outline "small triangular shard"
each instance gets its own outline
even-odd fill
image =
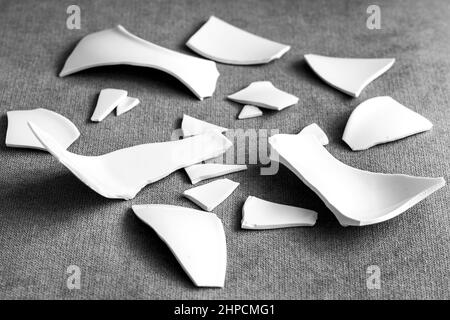
[[[353,97],[358,97],[363,89],[371,82],[388,70],[394,63],[395,59],[391,58],[377,59],[347,58],[342,58],[330,57],[312,54],[306,54],[304,57],[309,65],[319,77],[333,87]]]
[[[98,122],[102,121],[109,114],[127,97],[127,91],[123,90],[115,89],[104,89],[100,92],[96,107],[90,121]]]
[[[231,195],[231,194],[239,185],[239,183],[232,181],[228,179],[221,179],[184,191],[182,194],[196,204],[204,210],[211,211]]]
[[[242,109],[239,115],[238,114],[238,119],[246,119],[251,118],[258,117],[263,115],[263,113],[258,107],[251,105],[245,105]]]
[[[222,127],[218,126],[195,118],[185,114],[184,113],[182,121],[182,128],[183,136],[186,137],[192,136],[208,132],[209,131],[213,131],[221,133],[225,132],[229,129]]]
[[[127,97],[117,106],[116,111],[116,115],[118,116],[133,109],[135,107],[140,103],[140,100],[137,98],[131,97]]]

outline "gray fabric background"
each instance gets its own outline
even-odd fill
[[[168,140],[184,113],[230,128],[279,128],[284,133],[296,133],[306,125],[316,121],[330,137],[328,149],[335,157],[352,166],[373,171],[449,178],[450,12],[448,1],[376,1],[381,6],[382,30],[366,29],[366,9],[373,1],[120,1],[76,1],[82,9],[82,30],[68,30],[65,25],[68,1],[0,1],[0,227],[0,298],[46,298],[79,299],[95,298],[158,299],[296,299],[449,298],[450,241],[449,188],[445,187],[393,220],[373,226],[343,228],[315,194],[283,166],[276,176],[260,176],[258,166],[251,166],[248,171],[228,176],[242,185],[214,212],[223,220],[228,246],[228,267],[225,289],[201,289],[194,287],[169,250],[151,229],[139,221],[130,210],[132,204],[165,203],[196,208],[194,204],[182,198],[181,192],[191,186],[183,170],[143,189],[133,201],[108,200],[100,196],[80,182],[52,157],[44,152],[6,148],[4,142],[7,125],[6,111],[42,107],[56,111],[72,120],[82,135],[69,149],[75,153],[96,155],[137,144]],[[211,14],[242,28],[273,40],[292,45],[292,49],[280,60],[266,65],[244,67],[218,64],[220,76],[214,96],[201,102],[178,81],[161,72],[137,67],[107,67],[85,71],[62,79],[57,77],[66,58],[80,38],[89,33],[121,24],[138,36],[166,47],[194,55],[184,44]],[[340,140],[350,112],[361,102],[378,95],[388,95],[433,121],[432,131],[360,152],[353,152]],[[393,57],[397,59],[392,69],[368,86],[358,99],[350,98],[320,81],[306,65],[302,57],[306,53],[355,57]],[[241,206],[249,194],[273,201],[314,209],[320,213],[316,227],[253,232],[240,230]],[[257,80],[271,80],[277,87],[300,97],[298,104],[281,112],[268,112],[261,118],[236,121],[241,105],[226,100],[226,96]],[[141,105],[121,117],[110,116],[98,124],[89,121],[100,89],[108,87],[124,89],[141,100]],[[66,287],[66,268],[74,263],[82,270],[82,289],[69,291]],[[366,285],[366,267],[377,264],[381,269],[381,290],[367,290]]]

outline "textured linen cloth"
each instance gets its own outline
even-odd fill
[[[381,11],[381,30],[369,30],[366,25],[368,1],[76,1],[81,9],[81,30],[69,30],[66,25],[68,1],[0,1],[0,298],[119,299],[410,299],[449,299],[450,242],[449,187],[445,187],[396,218],[380,224],[363,227],[342,227],[318,197],[284,166],[274,176],[260,176],[258,165],[226,177],[241,183],[238,189],[213,211],[222,219],[227,239],[228,263],[225,288],[221,289],[196,288],[166,246],[151,229],[136,218],[131,209],[132,204],[161,203],[197,208],[180,194],[191,185],[183,169],[145,188],[131,201],[105,199],[79,181],[50,155],[45,152],[4,147],[7,124],[6,111],[41,108],[53,110],[70,119],[80,130],[81,136],[68,150],[85,155],[97,155],[137,144],[169,140],[173,130],[179,127],[183,113],[229,128],[278,129],[283,133],[296,133],[314,121],[326,132],[330,140],[327,150],[346,164],[369,171],[450,178],[450,107],[450,10],[448,1],[378,1]],[[91,69],[63,78],[57,76],[76,43],[85,35],[121,24],[135,35],[165,47],[196,56],[184,43],[212,14],[232,24],[269,39],[291,45],[292,49],[280,60],[261,66],[234,66],[217,64],[220,75],[214,96],[201,102],[179,81],[162,72],[145,68],[120,66]],[[365,99],[386,94],[429,119],[435,125],[431,131],[359,152],[353,152],[341,139],[346,122],[353,109]],[[307,53],[344,57],[395,57],[396,61],[393,67],[365,89],[359,98],[352,98],[328,86],[309,69],[302,57]],[[249,195],[280,203],[317,210],[319,217],[316,227],[246,232],[240,228],[242,204]],[[299,103],[280,112],[265,112],[264,116],[254,119],[236,120],[242,106],[225,98],[252,82],[269,79],[276,87],[300,97]],[[111,114],[101,123],[90,122],[99,91],[104,88],[124,89],[142,102],[135,109],[119,117]],[[380,267],[382,288],[368,290],[366,269],[373,264]],[[72,264],[81,269],[81,289],[68,290],[66,269]]]

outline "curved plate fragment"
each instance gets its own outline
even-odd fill
[[[244,229],[257,229],[259,230],[307,226],[314,226],[317,219],[317,213],[314,211],[297,207],[285,205],[267,201],[253,196],[249,196],[244,203],[242,210],[242,216],[241,227]]]
[[[258,117],[263,115],[263,113],[258,107],[251,105],[245,105],[242,109],[239,115],[238,114],[238,119],[246,119],[251,118]]]
[[[38,139],[51,154],[55,157],[79,179],[96,192],[107,198],[113,198],[132,199],[145,186],[161,179],[179,169],[217,156],[223,153],[233,144],[221,134],[211,132],[186,139],[167,142],[143,144],[119,150],[99,156],[85,156],[72,153],[63,149],[53,137],[33,123],[28,122],[31,129]]]
[[[263,64],[282,57],[290,48],[290,46],[281,44],[255,35],[246,31],[240,29],[213,16],[211,16],[207,22],[188,40],[187,46],[197,53],[205,57],[225,64],[244,65]]]
[[[227,258],[225,233],[220,219],[215,214],[183,207],[169,205],[155,204],[148,204],[146,205],[133,205],[132,208],[139,219],[152,228],[167,245],[194,284],[199,287],[223,287],[225,282]]]
[[[185,114],[183,116],[181,128],[183,133],[183,136],[186,137],[192,136],[204,133],[211,131],[222,133],[226,132],[229,129],[222,127],[218,126],[195,118]]]
[[[195,184],[201,181],[241,171],[247,170],[247,165],[231,165],[223,164],[208,163],[204,164],[197,164],[184,168],[190,179],[192,184]]]
[[[295,96],[278,89],[269,81],[258,81],[252,83],[247,87],[233,94],[228,96],[228,99],[244,104],[249,104],[265,108],[279,111],[284,109],[297,103],[299,99]]]
[[[212,182],[196,187],[186,190],[183,193],[184,196],[196,204],[202,209],[207,211],[211,211],[221,203],[232,194],[235,189],[239,186],[239,183],[232,181],[228,179],[219,179]]]
[[[311,134],[315,136],[322,145],[328,145],[329,141],[327,136],[323,130],[315,123],[313,123],[303,128],[299,134]]]
[[[54,136],[56,141],[62,149],[67,149],[73,142],[79,138],[80,133],[76,126],[69,120],[63,116],[55,112],[41,108],[30,110],[7,111],[8,125],[5,144],[9,147],[26,148],[45,150],[46,149],[35,136],[28,125],[28,121],[32,121],[38,126],[46,128],[51,135]]]
[[[131,110],[135,107],[140,103],[140,100],[137,98],[131,97],[127,97],[117,106],[116,111],[116,115],[118,116]]]
[[[118,89],[102,89],[99,95],[96,107],[92,116],[91,117],[91,121],[95,122],[99,122],[103,120],[107,116],[119,105],[127,99],[127,91]]]
[[[391,58],[379,59],[343,58],[330,57],[312,54],[305,54],[304,56],[308,64],[319,77],[333,87],[353,97],[358,97],[363,89],[370,83],[389,69],[394,64],[395,59]]]
[[[377,97],[366,100],[356,107],[350,116],[345,128],[344,133],[342,138],[354,151],[367,149],[378,144],[389,142],[404,138],[411,135],[430,130],[433,126],[431,122],[419,114],[409,109],[388,96]]]
[[[118,65],[122,64],[154,68],[165,72],[177,78],[184,84],[201,100],[206,97],[211,97],[214,91],[219,73],[214,62],[179,53],[162,47],[142,39],[130,33],[123,26],[119,25],[117,27],[90,34],[84,37],[77,45],[67,60],[60,74],[61,77],[83,70],[94,67],[112,65]]]
[[[335,214],[341,225],[345,226],[349,225],[360,226],[378,223],[388,220],[400,214],[445,185],[445,180],[441,178],[417,177],[398,174],[386,174],[369,172],[354,168],[344,164],[333,157],[321,144],[315,137],[309,134],[292,135],[278,134],[269,138],[269,143],[271,147],[271,159],[282,163],[293,172],[309,187],[317,194],[331,211]]]

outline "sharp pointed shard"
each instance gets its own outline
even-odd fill
[[[121,103],[126,100],[127,96],[127,91],[123,90],[115,89],[103,89],[100,93],[94,112],[91,118],[91,121],[98,122],[102,121],[107,116]]]
[[[225,64],[244,65],[263,64],[282,57],[290,48],[290,46],[278,43],[261,37],[240,29],[232,25],[213,16],[211,16],[207,22],[189,39],[186,45],[195,52],[205,57]]]
[[[182,121],[182,128],[183,136],[186,137],[192,136],[204,133],[210,131],[218,132],[219,133],[224,133],[229,129],[215,125],[202,120],[197,119],[188,115],[184,114]]]
[[[371,98],[365,101],[356,107],[350,116],[344,131],[342,139],[355,151],[360,150],[364,150],[376,145],[393,141],[400,139],[422,132],[430,130],[433,126],[431,122],[419,114],[409,109],[388,96]]]
[[[391,58],[377,59],[345,58],[340,58],[323,56],[312,54],[306,54],[304,57],[309,65],[320,78],[333,87],[353,97],[358,97],[363,89],[370,83],[389,69],[394,64],[395,59]]]
[[[228,99],[244,104],[248,104],[260,107],[279,111],[284,109],[297,103],[299,99],[295,96],[281,90],[277,88],[269,81],[258,81],[252,83],[247,87],[233,94],[228,96]]]
[[[201,181],[241,171],[247,170],[247,165],[231,165],[223,164],[208,163],[204,164],[196,164],[185,168],[185,170],[188,175],[190,179],[192,184],[195,184]]]
[[[184,191],[183,195],[199,206],[201,208],[207,211],[211,211],[221,203],[232,194],[235,189],[239,186],[239,183],[232,181],[228,179],[221,179]]]
[[[327,145],[329,142],[328,138],[326,134],[316,123],[313,123],[303,128],[299,134],[310,134],[317,138],[319,142],[323,145]]]
[[[8,147],[37,149],[42,150],[46,150],[46,149],[33,133],[28,124],[29,121],[33,121],[36,125],[47,129],[50,134],[54,136],[61,148],[66,149],[80,136],[80,132],[70,120],[59,114],[50,110],[39,108],[38,109],[9,111],[7,112],[8,124],[5,143]]]
[[[251,105],[245,105],[242,109],[239,115],[238,114],[238,119],[246,119],[251,118],[258,117],[263,115],[263,113],[258,107]]]
[[[223,287],[225,280],[227,259],[225,234],[221,220],[215,214],[183,207],[157,204],[149,204],[145,205],[133,205],[132,208],[138,218],[152,228],[167,245],[170,249],[186,273],[196,286],[203,287]]]
[[[317,213],[314,211],[297,207],[285,205],[267,201],[250,195],[245,202],[242,211],[242,216],[241,227],[244,229],[271,229],[306,226],[314,226],[317,219]]]
[[[118,116],[133,109],[135,107],[140,103],[140,100],[137,98],[131,97],[127,97],[117,106],[116,111],[116,115]]]

